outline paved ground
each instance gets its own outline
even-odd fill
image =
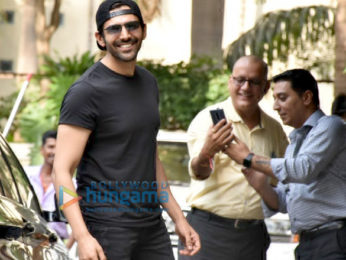
[[[294,260],[294,249],[296,246],[296,244],[278,243],[272,243],[267,253],[267,260]],[[175,247],[173,250],[175,258],[175,259],[179,259],[177,257],[177,250]]]

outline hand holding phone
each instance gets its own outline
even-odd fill
[[[214,125],[215,125],[220,121],[223,119],[226,119],[224,112],[224,110],[222,109],[216,109],[214,110],[210,110],[211,117]]]

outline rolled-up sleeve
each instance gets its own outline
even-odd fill
[[[283,158],[272,158],[270,162],[272,170],[275,175],[279,181],[283,182],[287,179],[288,171],[286,166],[285,168],[285,159]]]
[[[334,137],[345,138],[345,127],[341,121],[333,119],[333,117],[324,117],[319,120],[318,127],[315,127],[310,131],[302,145],[300,150],[295,158],[279,158],[271,160],[271,164],[272,170],[278,180],[284,183],[302,183],[307,184],[313,182],[323,169],[325,169],[330,162],[336,157],[339,150],[339,139]]]
[[[279,183],[277,187],[275,188],[274,189],[278,196],[278,202],[279,206],[278,210],[275,210],[271,209],[262,199],[262,203],[263,213],[266,218],[274,215],[279,212],[282,213],[287,213],[286,195],[287,189],[288,191],[288,186],[284,184],[280,183]]]

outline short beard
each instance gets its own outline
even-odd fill
[[[124,62],[129,62],[136,61],[138,54],[139,51],[141,47],[142,42],[140,42],[135,53],[131,56],[122,55],[122,53],[114,50],[117,48],[118,47],[111,45],[110,45],[106,42],[105,38],[104,40],[106,44],[107,52],[109,52],[114,59]],[[137,43],[139,42],[138,38],[137,40],[132,40],[128,42],[130,43]],[[113,44],[117,45],[117,41]],[[114,46],[114,49],[113,48]]]

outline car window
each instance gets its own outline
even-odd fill
[[[0,158],[0,177],[3,195],[18,202],[21,202],[14,180],[3,156],[3,154],[1,151]]]
[[[28,179],[22,167],[14,154],[2,137],[0,138],[1,156],[1,167],[1,182],[4,190],[5,196],[13,199],[27,207],[32,209],[39,213],[41,212],[39,204]]]

